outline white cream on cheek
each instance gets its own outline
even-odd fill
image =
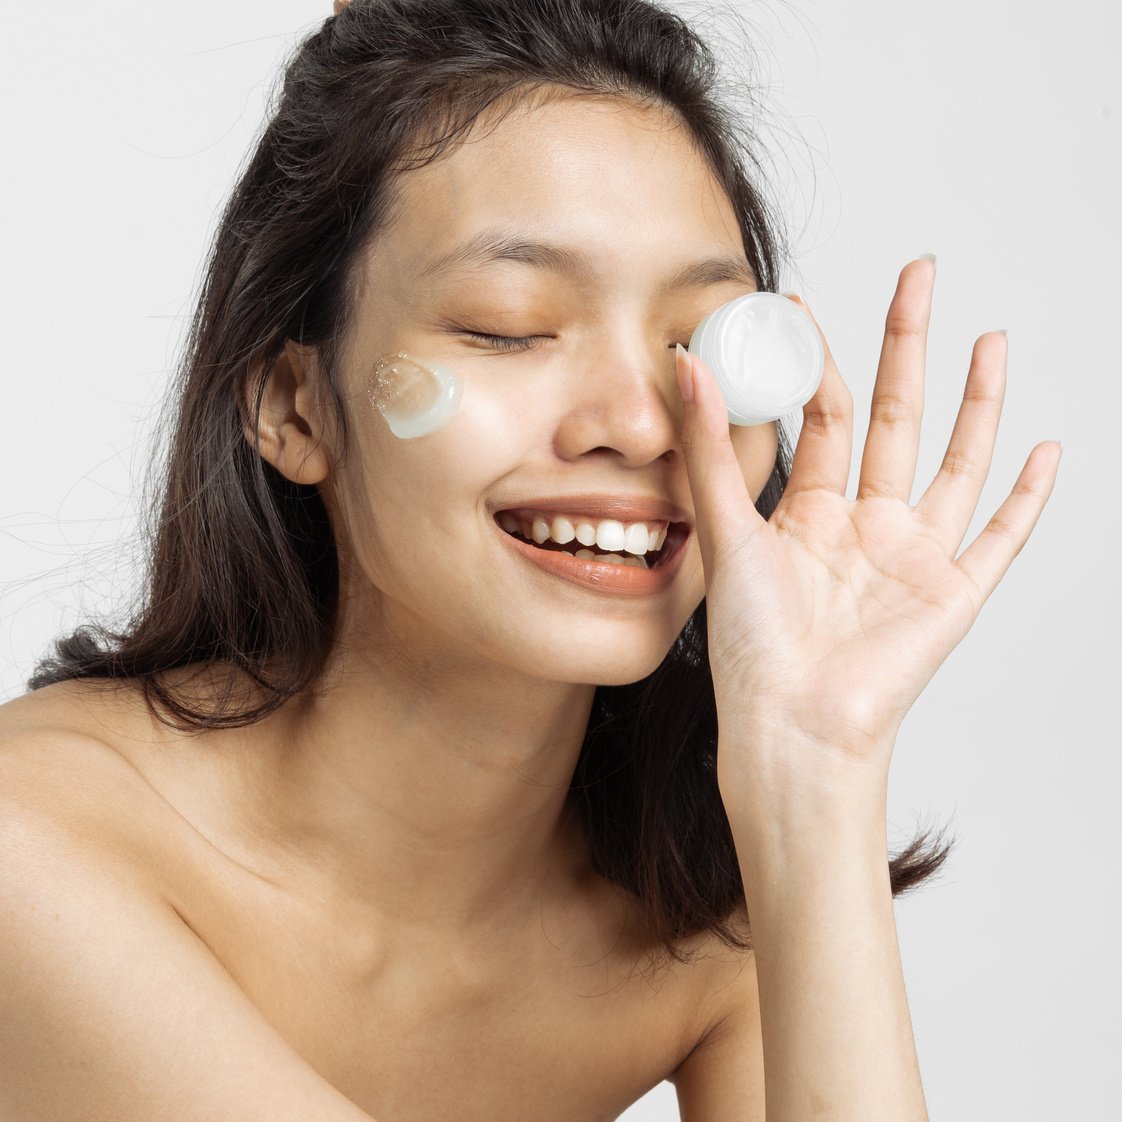
[[[410,439],[432,433],[443,427],[457,411],[462,396],[463,382],[457,374],[442,364],[397,352],[382,356],[374,366],[368,382],[368,396],[371,404],[384,418],[393,434],[402,439]]]

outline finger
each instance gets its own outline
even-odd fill
[[[821,328],[815,322],[824,347],[824,369],[822,381],[813,397],[804,405],[802,426],[793,456],[789,481],[784,491],[785,495],[816,489],[825,489],[844,496],[848,482],[852,451],[853,398],[838,370]],[[797,303],[814,319],[807,304],[798,297],[788,296]]]
[[[926,344],[935,271],[934,257],[926,257],[911,262],[903,269],[886,318],[885,334],[872,397],[869,426],[862,457],[857,498],[883,497],[909,501],[915,474],[923,409]]]
[[[681,445],[694,506],[695,524],[707,579],[711,577],[721,556],[740,547],[765,521],[756,510],[744,480],[743,472],[730,439],[727,403],[713,375],[702,359],[691,355],[679,344],[676,353],[677,374],[684,405]]]
[[[334,0],[333,10],[335,15],[339,15],[350,2],[350,0]]]
[[[953,558],[960,547],[978,504],[990,467],[1006,388],[1007,340],[1005,332],[992,332],[980,337],[975,344],[962,402],[948,446],[939,471],[916,506],[916,513],[928,524],[948,555]]]
[[[1062,447],[1059,442],[1049,441],[1037,445],[1030,454],[1010,494],[998,509],[983,530],[957,560],[956,564],[977,586],[983,602],[989,596],[1029,537],[1054,486]]]

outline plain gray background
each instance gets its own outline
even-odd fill
[[[1074,0],[1059,6],[951,0],[933,8],[876,0],[846,4],[798,0],[790,4],[737,3],[756,28],[774,184],[794,230],[798,269],[788,280],[813,306],[858,403],[857,464],[886,305],[901,265],[924,251],[939,255],[917,498],[937,469],[959,404],[972,340],[985,329],[1008,328],[1011,366],[1002,430],[970,540],[1007,493],[1032,445],[1047,438],[1066,442],[1056,491],[1027,547],[910,714],[899,739],[890,786],[890,842],[897,849],[918,824],[949,822],[960,843],[941,880],[896,904],[911,1009],[932,1119],[1106,1122],[1119,1117],[1115,1066],[1122,1051],[1118,952],[1119,694],[1122,689],[1118,435],[1122,414],[1117,337],[1122,172],[1119,14],[1107,0]],[[10,7],[5,16],[3,233],[6,330],[0,481],[0,698],[15,696],[47,639],[135,579],[130,564],[136,486],[214,220],[260,123],[279,59],[331,9],[329,0],[94,5],[58,0]],[[631,1122],[677,1118],[672,1088],[663,1084],[623,1116]]]

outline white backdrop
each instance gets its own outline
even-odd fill
[[[896,846],[920,823],[950,821],[960,845],[940,881],[896,905],[911,1007],[932,1119],[1105,1122],[1118,1117],[1115,1069],[1122,1047],[1116,898],[1120,731],[1113,704],[1122,683],[1118,431],[1122,408],[1113,318],[1121,302],[1122,164],[1118,7],[1106,0],[1072,0],[1061,8],[991,0],[949,0],[935,8],[878,0],[739,3],[759,28],[767,104],[783,142],[778,184],[795,227],[798,271],[789,280],[812,304],[859,405],[867,411],[883,314],[901,264],[924,251],[939,255],[926,417],[916,496],[937,469],[959,402],[972,340],[985,329],[1009,329],[1010,372],[1003,427],[972,537],[1007,492],[1031,446],[1044,438],[1066,442],[1058,485],[1031,542],[905,722],[893,767],[889,812]],[[197,0],[192,5],[54,3],[9,6],[2,85],[6,152],[2,211],[7,332],[0,459],[0,698],[15,696],[47,639],[133,579],[127,547],[147,445],[219,206],[258,127],[278,61],[330,8],[329,0]],[[676,1119],[672,1089],[665,1084],[625,1114],[628,1122]]]

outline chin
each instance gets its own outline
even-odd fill
[[[614,686],[631,684],[649,676],[660,666],[673,644],[675,636],[671,636],[664,645],[643,644],[640,648],[634,642],[603,645],[594,657],[586,648],[582,650],[568,645],[563,649],[552,651],[542,645],[535,650],[533,662],[525,668],[532,676],[548,680],[573,684]]]

